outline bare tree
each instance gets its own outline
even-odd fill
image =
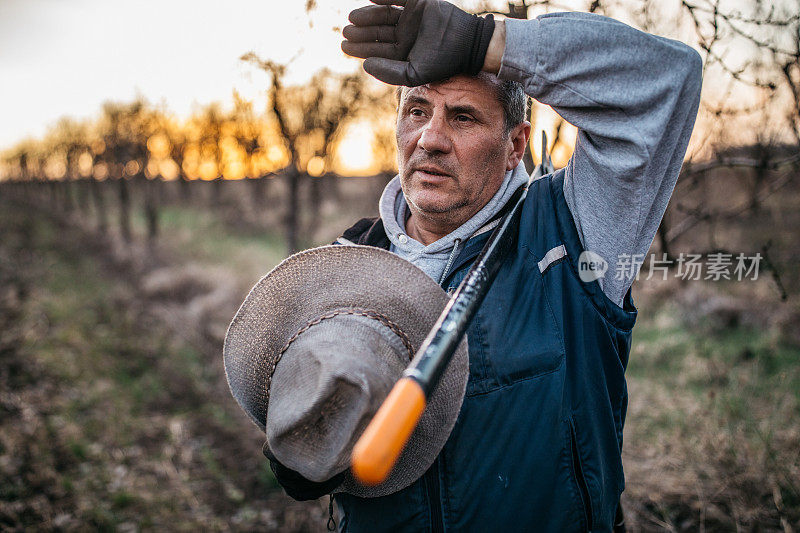
[[[694,137],[671,204],[658,231],[657,240],[662,251],[669,252],[674,242],[692,230],[757,211],[765,199],[793,182],[800,155],[800,0],[743,0],[735,3],[721,0],[519,0],[506,2],[489,0],[463,0],[463,6],[476,13],[492,13],[510,18],[525,18],[556,10],[587,11],[609,15],[627,21],[642,30],[687,41],[700,52],[704,63],[704,91]],[[714,206],[706,180],[727,180],[731,190],[746,190],[747,201],[720,206]]]
[[[234,91],[234,106],[231,116],[233,127],[233,135],[236,141],[243,151],[245,159],[244,164],[248,167],[246,173],[252,186],[252,200],[256,209],[262,207],[266,201],[267,176],[263,174],[255,163],[256,153],[264,148],[262,138],[263,121],[255,116],[252,103],[242,98],[238,93]]]
[[[227,118],[218,103],[213,103],[204,107],[200,114],[193,119],[199,131],[199,138],[196,143],[199,150],[200,165],[199,170],[202,180],[214,182],[209,198],[209,205],[218,206],[224,202],[222,183],[223,178],[222,171],[222,151],[220,145],[223,127]]]
[[[103,160],[108,169],[108,175],[117,182],[118,192],[120,233],[126,242],[130,242],[132,238],[130,215],[132,200],[129,179],[144,179],[144,169],[147,162],[147,138],[146,122],[147,104],[140,98],[131,103],[125,104],[109,102],[103,105],[103,116],[101,120],[101,128],[105,149],[103,153]]]
[[[797,102],[800,91],[800,2],[794,0],[767,3],[756,0],[745,1],[732,6],[719,0],[681,0],[673,21],[680,21],[694,33],[697,46],[704,57],[705,89],[696,130],[705,132],[702,137],[696,136],[681,174],[674,201],[659,229],[658,240],[662,250],[669,251],[671,243],[698,226],[714,227],[717,223],[738,218],[758,210],[765,199],[794,180],[794,170],[800,160],[800,107]],[[730,190],[749,189],[747,201],[716,207],[707,197],[709,188],[702,183],[709,179],[730,181]],[[658,11],[653,2],[641,1],[639,10],[640,20],[646,25],[657,25]],[[696,205],[694,191],[701,191],[703,201]]]
[[[284,82],[288,66],[262,59],[252,52],[241,56],[243,60],[256,66],[266,72],[269,78],[268,101],[268,111],[277,124],[284,145],[290,156],[290,162],[283,172],[289,184],[289,196],[285,220],[288,250],[292,253],[299,249],[301,204],[300,193],[302,185],[308,180],[307,165],[315,157],[330,160],[332,146],[348,120],[357,115],[360,106],[367,104],[371,100],[363,98],[365,79],[362,74],[338,76],[324,70],[319,73],[304,87],[287,87]]]

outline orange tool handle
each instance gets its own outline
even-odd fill
[[[354,447],[352,455],[352,471],[357,480],[366,485],[377,485],[387,478],[421,417],[426,405],[425,393],[419,383],[412,378],[404,377],[397,382]]]

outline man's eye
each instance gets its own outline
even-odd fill
[[[469,122],[472,122],[473,120],[472,116],[460,114],[455,117],[455,121],[465,123]]]
[[[412,108],[409,112],[410,115],[415,116],[423,116],[424,114],[423,110],[422,110],[418,108]]]

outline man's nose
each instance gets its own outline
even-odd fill
[[[426,152],[442,152],[446,153],[450,151],[452,147],[451,141],[446,131],[447,126],[443,118],[435,114],[424,126],[418,141],[417,145]]]

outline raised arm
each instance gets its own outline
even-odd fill
[[[600,254],[609,264],[609,270],[600,282],[607,296],[618,305],[633,281],[634,271],[624,267],[637,254],[643,257],[652,242],[676,182],[696,116],[700,96],[701,62],[699,55],[683,43],[644,33],[612,19],[585,13],[555,13],[527,21],[508,20],[496,27],[483,68],[498,73],[499,77],[520,82],[531,97],[554,108],[564,119],[578,127],[578,136],[574,153],[567,166],[564,193],[585,248]]]

